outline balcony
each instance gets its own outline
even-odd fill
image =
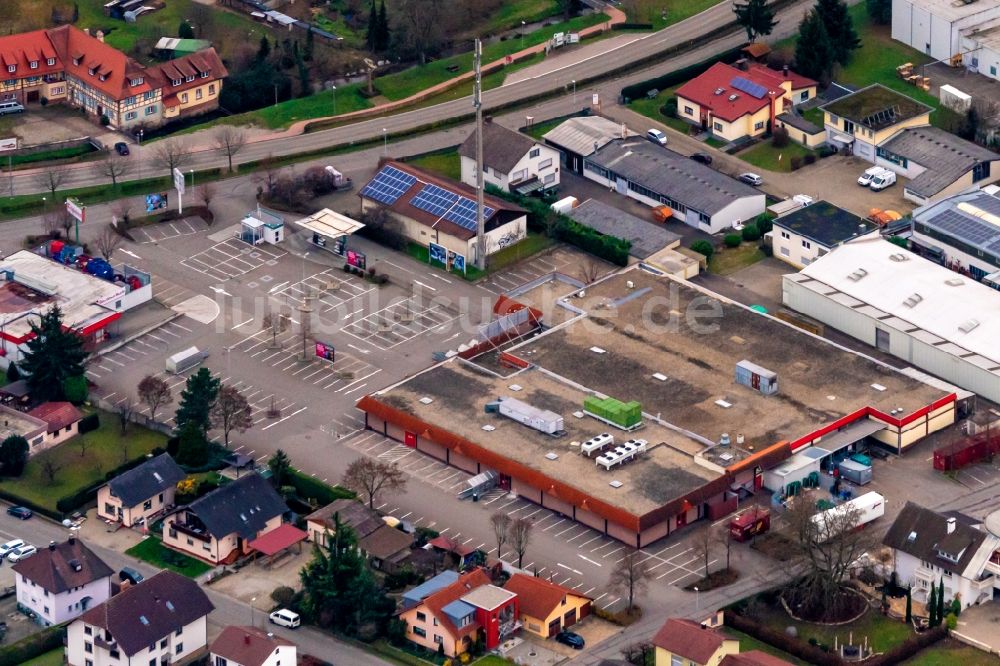
[[[212,538],[203,527],[188,523],[176,522],[168,524],[168,530],[172,530],[207,543],[211,542]]]

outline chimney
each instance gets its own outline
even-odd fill
[[[738,70],[744,71],[748,71],[748,63],[746,58],[741,58],[735,62],[736,66]]]
[[[954,532],[956,525],[956,519],[953,517],[949,517],[947,520],[947,534],[951,534]]]
[[[246,645],[250,645],[250,636],[247,632],[244,635],[244,644]]]
[[[68,538],[68,543],[71,545],[75,544],[76,538],[76,534],[72,531],[71,531]]]
[[[101,42],[103,43],[105,40],[105,35],[103,31],[99,30],[97,30],[95,34],[96,39]]]
[[[56,549],[56,542],[54,540],[50,541],[50,542],[48,547],[50,551],[55,551]]]
[[[782,69],[783,75],[787,79],[789,75],[789,69],[788,64],[784,65]]]
[[[83,31],[86,35],[90,36],[90,29],[88,28],[84,28]]]

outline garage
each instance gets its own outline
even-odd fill
[[[577,620],[577,613],[576,609],[572,609],[563,615],[563,627],[567,628],[575,624]]]
[[[549,623],[548,628],[548,637],[555,636],[561,629],[561,618],[556,618]]]

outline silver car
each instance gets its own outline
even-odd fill
[[[739,175],[738,179],[743,182],[749,185],[754,186],[759,186],[763,184],[763,178],[755,173],[747,172]]]

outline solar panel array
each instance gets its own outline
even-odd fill
[[[1000,234],[1000,230],[985,222],[967,216],[955,210],[946,210],[933,218],[931,224],[946,233],[953,235],[974,246],[983,246],[991,241],[995,241]]]
[[[466,198],[461,198],[455,206],[445,214],[444,218],[470,230],[476,230],[476,202]],[[484,205],[484,220],[489,218],[494,214],[495,209]]]
[[[758,99],[764,98],[767,94],[767,89],[765,86],[761,85],[742,77],[734,77],[731,82],[732,87]]]
[[[360,192],[361,196],[375,200],[386,205],[391,205],[411,187],[416,182],[417,178],[394,167],[387,165],[381,169],[367,185]]]
[[[409,201],[412,205],[435,216],[452,222],[472,231],[476,230],[476,202],[468,198],[459,195],[433,184],[427,184]],[[488,218],[495,213],[495,209],[484,205],[484,219]]]

